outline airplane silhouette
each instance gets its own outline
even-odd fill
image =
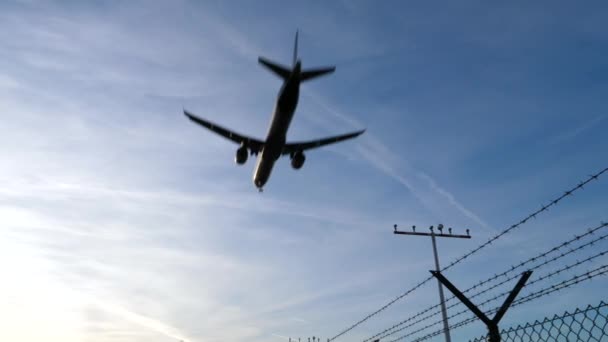
[[[296,32],[293,56],[293,64],[291,68],[279,64],[262,57],[257,58],[259,62],[284,80],[283,84],[279,92],[267,135],[265,141],[243,135],[227,129],[184,110],[184,114],[192,121],[240,145],[236,152],[235,161],[239,166],[246,162],[249,154],[258,156],[257,163],[253,176],[253,182],[260,192],[270,177],[274,164],[281,156],[290,155],[291,165],[296,170],[301,168],[305,161],[304,151],[354,138],[362,134],[365,130],[310,141],[292,142],[286,142],[286,136],[298,102],[300,84],[305,81],[334,72],[336,67],[326,67],[302,70],[301,62],[297,55],[298,43],[298,32]]]

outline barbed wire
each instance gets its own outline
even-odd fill
[[[580,266],[600,257],[608,254],[608,250],[605,250],[589,257],[551,272],[528,283],[527,283],[526,287],[528,287],[558,275],[571,269]],[[478,307],[482,307],[509,294],[512,291],[508,290],[500,293],[486,300],[478,305]],[[401,337],[402,338],[410,336],[427,329],[435,325],[442,323],[441,319],[436,321],[407,334]],[[448,317],[448,319],[451,319],[466,313],[470,311],[466,308]],[[412,323],[411,325],[401,328],[383,336],[380,338],[384,338],[404,330],[413,325]],[[417,321],[419,323],[431,317],[426,317]],[[448,308],[450,308],[458,304],[454,304]]]
[[[572,238],[542,253],[523,261],[507,270],[501,273],[495,275],[483,281],[481,281],[463,292],[466,293],[487,284],[520,268],[539,259],[544,258],[557,251],[594,234],[599,230],[608,226],[608,222],[601,222],[599,225],[593,228],[589,228],[586,232],[580,235],[576,235]],[[573,249],[568,252],[559,254],[559,255],[553,259],[548,260],[553,261],[572,253],[590,246],[602,240],[606,239],[606,234],[587,243]],[[452,300],[457,297],[452,297],[447,300]]]
[[[527,221],[548,210],[567,197],[571,196],[577,191],[584,188],[584,186],[594,180],[596,180],[602,175],[608,171],[608,167],[600,171],[591,175],[584,181],[566,191],[560,196],[554,199],[534,212],[530,214],[517,223],[504,230],[476,248],[466,253],[442,269],[442,271],[449,269],[475,254],[495,241],[505,235],[517,228],[525,224]],[[395,303],[418,289],[430,281],[434,277],[430,276],[410,289],[406,291],[380,308],[353,324],[336,335],[328,339],[328,342],[330,342],[344,335],[363,323],[382,312]]]
[[[495,275],[485,280],[481,281],[475,285],[463,291],[463,293],[467,293],[479,287],[499,278],[507,275],[511,272],[528,264],[543,258],[595,233],[602,228],[608,227],[608,223],[602,222],[600,225],[593,228],[589,228],[584,234],[576,235],[572,238],[542,253],[523,261],[501,273]],[[362,342],[368,342],[377,338],[381,339],[392,335],[398,332],[411,327],[421,322],[440,314],[440,311],[436,311],[430,314],[423,316],[429,312],[440,307],[440,304],[436,304],[370,337]],[[557,261],[567,256],[575,253],[608,238],[608,234],[604,234],[588,242],[577,247],[561,253],[553,258],[545,261],[530,268],[530,270],[535,270]],[[519,277],[521,274],[515,274],[494,285],[472,295],[468,298],[472,299],[490,291]],[[459,301],[447,307],[449,309],[458,305],[463,305]],[[452,296],[445,301],[445,303],[452,301],[457,298]],[[408,322],[412,322],[399,330],[394,330]]]
[[[543,297],[552,293],[578,284],[584,281],[589,280],[594,278],[608,273],[608,265],[602,265],[593,270],[587,272],[583,274],[578,275],[568,280],[562,281],[561,283],[555,284],[549,287],[522,298],[514,301],[514,305],[520,305],[541,297]],[[601,254],[604,255],[605,253]]]
[[[510,307],[516,306],[537,298],[542,297],[565,288],[567,288],[587,280],[590,280],[594,278],[608,273],[608,265],[604,265],[594,270],[585,273],[551,286],[547,288],[522,298],[518,301],[514,302]],[[455,329],[469,324],[477,320],[477,318],[473,316],[450,327],[450,329]],[[438,335],[442,333],[444,329],[441,329],[413,341],[419,342]],[[500,307],[496,307],[489,312],[491,314],[495,313]],[[545,292],[541,295],[536,295],[540,292]],[[398,341],[400,339],[396,339],[390,342]],[[550,292],[546,290],[550,288]]]
[[[416,285],[408,291],[397,297],[373,313],[367,316],[350,327],[337,335],[329,339],[330,342],[343,335],[350,331],[359,325],[363,323],[384,310],[402,298],[408,295],[424,285],[432,279],[433,279],[433,276],[429,276],[424,280]]]
[[[590,280],[608,273],[608,265],[603,265],[596,268],[555,284],[549,286],[523,297],[514,301],[510,307],[514,307],[548,295],[557,291],[574,286],[585,281]],[[448,328],[451,330],[467,325],[479,319],[475,315],[451,326]],[[396,342],[442,322],[439,321],[428,325],[415,331],[399,337],[389,342]],[[443,333],[444,329],[440,329],[414,340],[414,342],[420,342]],[[493,314],[499,310],[500,306],[496,306],[485,314],[489,315]],[[453,318],[467,311],[466,310],[449,317]]]
[[[511,226],[495,236],[491,238],[481,245],[457,259],[441,270],[443,271],[447,270],[466,259],[480,250],[491,244],[498,239],[516,228],[524,224],[529,220],[536,217],[539,214],[551,208],[565,198],[572,195],[576,191],[584,188],[585,185],[594,180],[598,179],[603,173],[608,172],[608,168],[606,168],[601,171],[591,176],[571,189],[564,192],[564,194],[557,198],[549,202],[549,204],[543,206],[539,209],[517,223],[512,225]]]

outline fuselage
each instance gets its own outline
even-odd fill
[[[253,177],[254,184],[258,189],[262,189],[270,177],[274,164],[278,160],[282,153],[286,140],[286,136],[298,102],[299,96],[301,65],[299,60],[295,66],[290,77],[284,83],[278,95],[263,150],[258,155]]]

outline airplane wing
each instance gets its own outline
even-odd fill
[[[244,145],[248,147],[252,153],[256,154],[260,152],[264,146],[264,142],[260,140],[242,135],[238,133],[229,130],[207,120],[205,120],[192,114],[185,110],[184,109],[184,114],[192,121],[234,142],[240,144]]]
[[[285,155],[294,153],[298,151],[302,151],[311,149],[335,143],[354,138],[362,134],[365,130],[358,131],[342,135],[336,136],[315,140],[302,142],[298,142],[286,143],[281,154]]]

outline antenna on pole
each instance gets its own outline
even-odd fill
[[[394,234],[405,235],[430,236],[432,241],[436,272],[440,272],[439,260],[436,243],[436,237],[455,238],[471,239],[468,228],[466,231],[467,235],[452,234],[452,227],[448,228],[448,234],[443,233],[444,225],[440,224],[436,227],[439,233],[435,233],[434,226],[429,226],[430,233],[424,232],[416,232],[416,225],[412,226],[412,231],[398,231],[396,223],[394,226]],[[438,285],[441,309],[443,320],[445,338],[446,342],[451,342],[451,338],[449,330],[449,326],[442,285],[438,279]]]

